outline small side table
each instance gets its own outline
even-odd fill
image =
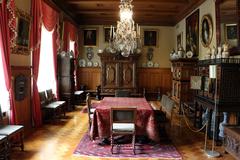
[[[1,135],[0,135],[0,159],[8,159],[9,155],[9,150],[8,145],[7,136]]]

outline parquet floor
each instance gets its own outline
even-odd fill
[[[25,139],[25,151],[14,150],[12,154],[11,159],[16,160],[104,160],[108,158],[79,157],[77,157],[72,154],[85,132],[87,131],[88,121],[87,113],[81,113],[81,107],[78,107],[75,111],[67,113],[67,119],[45,125],[41,128],[35,129],[34,133]],[[184,160],[200,160],[211,159],[206,156],[203,149],[204,143],[204,133],[194,133],[187,129],[183,121],[182,127],[178,126],[179,122],[177,117],[174,117],[173,125],[171,129],[169,128],[170,135],[172,141],[182,155]],[[217,147],[216,150],[220,152],[222,156],[219,158],[212,158],[218,160],[230,160],[234,159],[230,154],[224,154],[224,151],[222,147]],[[120,160],[132,160],[129,158],[121,158]],[[209,149],[211,141],[208,141],[209,145]],[[136,160],[144,160],[142,159],[133,159]],[[155,158],[150,160],[156,160]],[[116,157],[115,160],[118,160]]]

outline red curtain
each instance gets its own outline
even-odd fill
[[[10,11],[15,9],[14,0],[6,1],[8,0],[2,0],[2,2],[0,12],[0,28],[1,32],[0,39],[0,47],[2,54],[3,65],[5,82],[6,82],[6,87],[9,92],[10,104],[10,124],[17,124],[16,111],[14,100],[14,96],[11,84],[11,75],[10,56],[11,36],[12,33],[11,32],[10,28],[12,25],[12,23],[14,28],[15,21],[14,23],[13,13],[11,12]]]
[[[72,23],[68,21],[64,21],[64,35],[63,40],[64,38],[64,43],[63,50],[65,51],[69,51],[69,46],[70,40],[73,41],[75,41],[75,51],[74,55],[76,59],[78,55],[78,45],[77,41],[78,37],[78,33],[77,29]]]
[[[42,3],[41,0],[32,0],[31,3],[31,7],[32,23],[31,28],[30,41],[32,52],[32,56],[33,76],[33,93],[32,97],[33,109],[33,118],[35,126],[38,127],[42,125],[42,119],[41,110],[40,101],[37,84],[38,74],[39,65],[40,55],[41,34],[41,28],[42,6],[41,8]]]
[[[58,94],[58,89],[57,72],[57,52],[59,48],[60,43],[59,38],[58,30],[59,24],[59,13],[47,4],[44,1],[42,4],[43,22],[44,25],[47,30],[50,31],[54,30],[53,35],[53,40],[52,38],[53,44],[53,57],[54,63],[53,61],[54,66],[54,70],[55,76],[54,74],[56,85],[56,94],[57,98],[59,97]]]

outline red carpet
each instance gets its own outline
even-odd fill
[[[181,155],[179,153],[173,145],[169,144],[138,144],[137,142],[135,150],[136,151],[136,155],[134,155],[130,147],[127,151],[122,145],[120,150],[116,151],[117,146],[116,148],[115,146],[114,153],[119,152],[115,154],[111,154],[111,149],[110,145],[101,146],[97,144],[97,141],[90,141],[90,140],[87,134],[85,134],[78,145],[74,152],[74,155],[79,156],[87,156],[98,157],[119,158],[151,158],[168,159],[172,159],[177,160],[182,159]]]

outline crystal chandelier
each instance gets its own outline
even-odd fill
[[[120,21],[117,22],[117,27],[115,32],[114,27],[111,26],[110,35],[110,42],[109,42],[112,49],[116,51],[121,53],[122,56],[127,57],[131,54],[133,54],[136,52],[140,52],[140,51],[136,49],[140,49],[141,45],[140,34],[140,27],[137,23],[136,25],[136,27],[132,18],[133,14],[133,5],[131,4],[132,0],[121,0],[120,3],[119,7],[120,9]]]

